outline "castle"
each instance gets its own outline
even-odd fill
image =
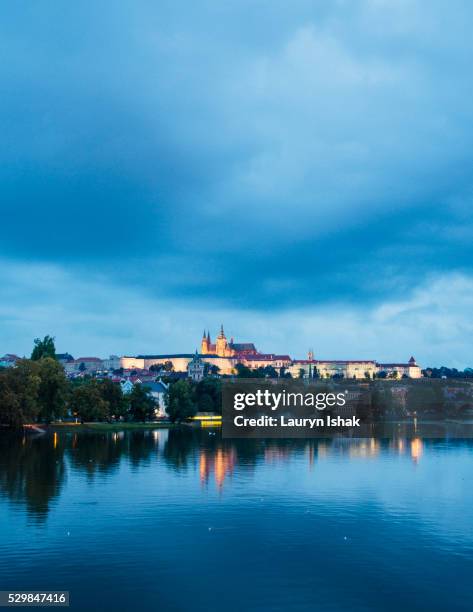
[[[153,365],[171,363],[175,372],[188,372],[190,367],[193,377],[201,377],[197,370],[207,364],[223,375],[234,375],[237,364],[241,364],[253,370],[271,366],[279,372],[285,371],[295,378],[310,378],[316,375],[321,378],[340,377],[351,379],[359,379],[372,378],[381,373],[394,378],[408,377],[417,379],[422,376],[421,369],[413,356],[406,363],[380,363],[375,360],[366,359],[352,360],[331,360],[315,359],[313,351],[309,350],[307,359],[297,360],[285,355],[270,353],[260,353],[253,343],[235,343],[233,337],[228,342],[222,325],[215,342],[211,342],[210,331],[204,332],[201,340],[200,353],[145,355],[120,358],[120,365],[125,369],[148,369]]]
[[[219,357],[232,357],[240,359],[249,356],[258,354],[254,344],[252,343],[234,343],[233,338],[228,342],[224,332],[223,325],[221,325],[220,332],[215,343],[211,343],[210,332],[204,330],[203,336],[201,342],[201,355],[215,355]]]

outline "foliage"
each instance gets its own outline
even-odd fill
[[[197,408],[194,397],[193,389],[189,381],[185,380],[179,380],[172,384],[171,384],[166,395],[166,409],[170,419],[173,422],[181,422],[190,417],[194,416],[197,412]]]
[[[238,363],[235,367],[236,374],[238,378],[277,378],[278,374],[277,370],[272,366],[260,367],[254,370],[251,369],[244,365],[245,364]]]
[[[56,359],[49,357],[44,357],[37,361],[40,383],[38,393],[38,402],[39,412],[38,419],[48,423],[64,416],[66,409],[67,390],[68,386],[66,377],[62,366]]]
[[[253,372],[246,366],[240,363],[237,363],[235,367],[236,374],[238,378],[252,378],[253,376]]]
[[[12,427],[17,428],[26,423],[35,421],[39,412],[38,397],[38,392],[41,382],[39,374],[39,369],[36,363],[29,360],[19,360],[14,368],[5,369],[0,372],[0,423]]]
[[[66,406],[68,384],[62,366],[52,357],[43,357],[37,361],[24,359],[17,362],[16,366],[0,373],[0,422],[14,427],[18,427],[26,423],[38,421],[49,422],[64,415]]]
[[[55,348],[54,337],[47,335],[42,340],[37,337],[34,341],[34,347],[31,356],[31,360],[37,361],[45,357],[56,358],[56,352]]]
[[[108,404],[108,417],[117,419],[125,416],[128,409],[128,403],[126,398],[124,397],[121,386],[117,383],[113,382],[109,379],[100,380],[100,392],[101,396]]]
[[[214,412],[220,415],[222,411],[221,400],[221,383],[219,379],[211,378],[204,378],[195,385],[195,399],[197,406],[197,410],[200,412]]]
[[[75,387],[71,395],[71,407],[74,414],[79,417],[82,423],[92,421],[99,421],[106,420],[109,415],[109,403],[103,398],[99,382],[95,380],[91,380],[86,384],[80,385]]]
[[[462,371],[460,371],[455,368],[450,368],[443,366],[439,368],[433,368],[429,367],[422,371],[423,375],[430,378],[437,378],[435,379],[447,378],[466,379],[473,378],[473,369],[469,367],[466,368]]]
[[[172,361],[169,360],[165,362],[163,367],[166,372],[171,372],[174,370],[174,366],[172,362]]]
[[[128,395],[128,399],[130,407],[130,413],[133,420],[138,421],[144,421],[152,419],[155,415],[155,402],[149,393],[149,389],[145,386],[137,384],[133,388],[132,392]]]

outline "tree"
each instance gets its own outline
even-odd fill
[[[300,379],[303,379],[305,375],[305,370],[302,368],[301,369],[300,367],[299,372],[298,378]]]
[[[173,361],[167,360],[164,364],[164,369],[166,372],[170,372],[174,371],[174,366],[172,362]]]
[[[148,388],[139,384],[135,384],[131,393],[127,396],[130,404],[130,410],[133,420],[138,421],[144,421],[152,419],[155,415],[155,403],[152,397],[150,396]]]
[[[0,424],[14,428],[18,428],[27,423],[30,423],[35,421],[39,411],[38,400],[38,391],[41,381],[39,376],[37,364],[29,360],[19,360],[14,368],[9,368],[0,372]]]
[[[109,379],[104,379],[99,383],[99,387],[102,398],[108,403],[108,418],[113,418],[117,419],[126,415],[128,406],[121,387],[118,383],[114,383]]]
[[[269,365],[262,368],[258,368],[257,371],[257,375],[262,377],[271,378],[278,378],[278,372],[273,366]]]
[[[218,376],[220,371],[220,367],[214,364],[210,366],[209,370],[210,374],[214,376]]]
[[[48,423],[65,415],[66,407],[67,387],[68,389],[67,381],[63,367],[57,360],[51,357],[42,357],[37,363],[40,382],[38,393],[39,419]]]
[[[86,367],[85,363],[83,362],[81,362],[79,366],[79,368],[78,368],[81,373],[85,372],[87,368]]]
[[[103,399],[97,380],[91,380],[86,384],[80,385],[73,389],[71,400],[71,405],[73,413],[80,418],[81,422],[102,421],[108,417],[109,411],[109,403]]]
[[[149,371],[152,372],[159,373],[164,367],[164,365],[162,364],[154,364],[150,366]]]
[[[56,352],[55,348],[54,337],[46,335],[43,340],[36,338],[34,341],[34,346],[31,357],[31,360],[36,361],[44,357],[56,358]]]
[[[198,411],[203,412],[215,412],[220,415],[222,411],[221,404],[221,384],[220,380],[213,378],[205,378],[195,385],[195,399]]]
[[[203,394],[198,400],[197,407],[199,412],[214,412],[214,404],[213,400],[211,396],[207,394]]]
[[[166,410],[169,417],[172,422],[181,422],[195,415],[197,410],[194,400],[191,384],[186,380],[180,380],[172,384],[171,384],[166,395]]]
[[[238,378],[252,378],[253,376],[253,372],[246,366],[240,363],[237,363],[235,367],[236,374]]]

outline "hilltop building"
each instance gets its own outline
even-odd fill
[[[204,375],[205,365],[216,366],[220,374],[227,375],[234,374],[236,364],[241,364],[253,370],[270,366],[279,371],[283,368],[295,378],[302,376],[306,378],[318,377],[323,378],[338,376],[345,378],[356,379],[372,378],[381,372],[385,372],[387,376],[398,377],[407,376],[411,378],[421,378],[421,369],[413,357],[406,363],[379,363],[375,360],[331,360],[315,359],[312,348],[308,353],[307,359],[299,360],[293,359],[289,356],[272,353],[260,353],[254,343],[236,343],[233,338],[227,339],[222,325],[214,343],[208,331],[204,331],[200,345],[200,353],[148,355],[139,355],[135,357],[121,357],[120,366],[125,369],[148,369],[153,365],[172,365],[172,370],[177,373],[187,373],[189,377],[198,380]]]
[[[67,374],[71,374],[83,372],[84,373],[93,373],[102,370],[102,360],[97,357],[80,357],[80,358],[63,363],[64,368]]]
[[[258,354],[255,345],[252,343],[235,343],[232,337],[228,343],[222,324],[220,331],[215,343],[211,343],[210,332],[208,331],[203,333],[201,344],[201,351],[202,355],[215,355],[221,357],[230,357],[243,358],[249,356],[254,356]]]

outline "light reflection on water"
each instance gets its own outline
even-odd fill
[[[69,589],[73,609],[156,610],[412,610],[472,610],[471,573],[473,569],[473,440],[428,440],[417,436],[398,435],[392,439],[336,440],[222,440],[218,432],[186,429],[83,434],[71,433],[22,438],[0,436],[0,589]]]

